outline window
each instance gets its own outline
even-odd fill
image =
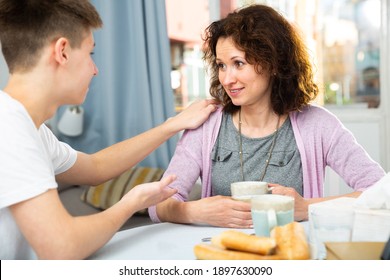
[[[369,108],[378,108],[380,101],[380,51],[380,0],[345,1],[327,0],[323,0],[319,2],[319,17],[321,20],[318,24],[319,26],[318,43],[322,53],[318,58],[322,59],[322,64],[324,87],[324,100],[325,104],[347,105],[350,104],[361,104]]]
[[[242,0],[238,3],[244,4],[262,3],[273,7],[279,11],[300,29],[313,58],[313,64],[317,72],[316,78],[321,90],[318,103],[328,106],[342,106],[378,108],[380,101],[380,0],[329,0],[307,1],[247,1]]]

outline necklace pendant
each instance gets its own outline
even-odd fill
[[[273,136],[271,146],[269,152],[267,153],[268,157],[265,162],[266,162],[262,175],[260,178],[260,181],[263,181],[264,178],[269,164],[269,161],[271,158],[275,144],[279,128],[280,116],[278,116],[278,119],[274,135]],[[240,108],[239,113],[238,129],[239,147],[240,162],[241,176],[243,182],[244,180],[244,162],[242,156],[242,143],[241,126],[242,122],[241,121],[241,110]]]

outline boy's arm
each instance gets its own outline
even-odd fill
[[[120,142],[91,155],[79,153],[76,162],[72,168],[61,174],[57,175],[57,181],[62,183],[71,184],[85,184],[96,185],[117,176],[141,161],[163,143],[178,132],[184,129],[195,129],[206,121],[211,113],[216,110],[215,101],[209,100],[203,100],[192,104],[185,110],[176,116],[169,119],[162,124],[143,133],[129,139]]]
[[[70,216],[62,204],[60,200],[56,189],[51,189],[42,194],[35,197],[10,206],[10,210],[23,234],[40,259],[82,259],[87,257],[104,245],[127,220],[134,213],[139,210],[160,202],[175,194],[176,190],[167,187],[175,178],[175,176],[169,176],[160,181],[141,185],[134,188],[121,199],[117,204],[106,210],[93,215],[74,217]]]

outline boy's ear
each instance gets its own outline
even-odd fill
[[[55,60],[60,64],[64,64],[68,62],[69,56],[70,45],[68,39],[61,37],[55,41],[54,48],[54,52]]]

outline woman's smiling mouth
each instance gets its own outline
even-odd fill
[[[244,87],[241,88],[229,89],[229,94],[231,97],[235,97],[239,95],[242,91],[244,88]]]

